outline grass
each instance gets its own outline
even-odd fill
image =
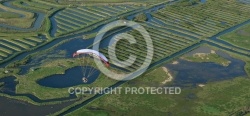
[[[53,10],[53,7],[50,5],[45,4],[38,2],[34,1],[22,0],[19,0],[12,2],[13,5],[24,9],[28,9],[30,10],[37,11],[41,12],[48,13]]]
[[[19,47],[24,49],[28,50],[32,47],[33,47],[39,43],[44,42],[39,40],[38,39],[38,38],[35,39],[39,42],[33,42],[30,40],[26,40],[25,38],[15,39],[10,39],[4,38],[6,39],[2,39],[4,40],[2,44],[3,45],[7,45],[5,46],[9,45],[10,47],[11,48]],[[10,43],[14,45],[16,46],[11,47],[13,45],[8,44]],[[14,50],[19,50],[17,48]],[[8,43],[6,42],[10,42]]]
[[[133,14],[146,10],[144,9],[136,9],[134,10],[130,10],[132,11],[125,12],[121,14],[116,17],[110,18],[104,21],[95,22],[95,23],[88,25],[87,26],[83,28],[83,30],[74,31],[75,35],[77,33],[86,32],[90,31],[100,26],[101,25],[114,21],[118,19],[124,19],[122,18],[126,17],[130,15],[134,15]],[[73,33],[71,32],[64,32],[60,30],[59,29],[60,33],[64,33],[62,34],[54,34],[57,36],[65,36]],[[135,7],[130,7],[129,5],[129,8],[137,8]],[[153,7],[152,5],[151,7],[147,7],[149,8]]]
[[[13,43],[19,47],[24,48],[21,50],[14,46],[4,43],[6,42],[0,43],[4,45],[3,49],[12,51],[13,52],[7,55],[9,56],[3,55],[6,57],[1,57],[1,63],[11,59],[17,55],[23,52],[31,50],[41,46],[44,45],[52,40],[52,36],[51,38],[50,35],[51,23],[49,17],[60,8],[64,7],[65,6],[58,5],[58,6],[48,5],[41,1],[16,0],[9,3],[16,7],[23,9],[26,11],[20,10],[16,10],[5,6],[1,4],[1,9],[3,9],[6,11],[15,13],[19,15],[22,15],[22,18],[11,18],[11,20],[3,19],[0,18],[0,20],[4,22],[7,21],[6,25],[15,26],[23,28],[31,28],[31,27],[36,19],[35,15],[34,15],[33,11],[45,13],[45,17],[43,21],[42,20],[42,25],[38,29],[29,31],[27,32],[18,30],[14,30],[3,27],[2,26],[0,35],[6,40],[10,40]],[[46,41],[42,40],[37,37],[40,35],[45,35],[47,39]],[[15,35],[15,37],[12,36]],[[13,23],[14,25],[11,24]]]
[[[0,54],[1,57],[6,57],[9,55],[1,51]],[[0,59],[3,60],[2,58]]]
[[[0,3],[0,8],[6,10],[4,11],[15,12],[16,13],[25,15],[26,18],[33,18],[34,16],[34,14],[33,13],[20,10],[13,9],[5,6],[1,4]]]
[[[219,38],[221,39],[232,44],[243,48],[248,49],[250,50],[250,45],[249,47],[250,41],[250,33],[249,35],[250,29],[250,24],[247,25],[236,30],[230,33],[224,35]]]
[[[13,45],[22,49],[29,49],[29,46],[26,44],[24,44],[13,39],[9,40],[11,39],[5,39],[6,42],[10,42],[11,44],[15,44]]]
[[[209,54],[201,53],[197,53],[192,56],[186,56],[182,57],[183,59],[193,62],[213,62],[224,66],[228,66],[231,62],[228,60],[222,57],[215,53],[207,53]]]
[[[71,6],[84,6],[99,5],[119,5],[123,4],[128,5],[149,5],[158,3],[163,2],[165,1],[163,0],[153,0],[155,1],[149,0],[109,0],[105,1],[101,0],[95,0],[94,4],[92,0],[86,0],[70,1],[63,1],[63,0],[59,2],[54,2],[54,4],[57,4]],[[49,0],[45,0],[47,1]],[[50,0],[49,2],[51,2]]]
[[[0,18],[8,18],[6,19],[11,18],[19,18],[21,16],[15,13],[7,12],[0,12]]]
[[[233,50],[246,55],[250,55],[248,54],[250,53],[245,50],[240,49],[232,46],[233,47],[229,46],[228,46],[219,42],[211,40],[205,40],[214,44],[215,44],[219,45],[225,48]]]
[[[142,116],[142,114],[147,115],[148,111],[157,115],[162,115],[166,114],[167,110],[165,110],[169,107],[173,107],[175,103],[171,98],[166,97],[171,95],[145,95],[147,94],[140,95],[124,94],[124,90],[123,88],[121,94],[112,94],[106,95],[94,101],[85,107],[86,108],[83,107],[67,115],[72,116],[82,114],[96,115],[100,114],[101,115],[120,115],[124,114],[129,115],[134,115],[137,113],[144,111],[144,113],[140,113]],[[165,80],[166,73],[163,71],[161,67],[160,67],[146,74],[142,77],[134,79],[134,80],[123,85],[121,86],[124,87],[138,87],[139,84],[142,87],[146,87],[152,85],[159,86],[163,80]],[[87,110],[90,108],[99,108],[99,110]]]
[[[46,42],[36,37],[27,37],[23,36],[23,37],[24,38],[14,39],[11,37],[2,38],[0,39],[1,43],[0,45],[3,46],[0,49],[0,54],[1,54],[0,56],[4,58],[0,61],[2,62],[16,55],[18,54],[16,53],[20,53],[22,52],[31,50],[43,44],[44,43]]]
[[[123,93],[123,94],[110,94],[106,95],[79,109],[75,111],[68,114],[69,116],[73,115],[89,113],[90,112],[94,113],[94,114],[99,112],[104,113],[111,115],[134,115],[138,114],[143,115],[147,115],[145,116],[152,114],[152,113],[158,115],[165,115],[172,110],[169,110],[177,104],[174,98],[180,96],[178,95],[172,95],[174,96],[161,94],[162,95],[144,94],[139,94],[141,95],[135,94],[124,94],[124,93],[124,89],[121,93]],[[139,87],[150,86],[154,85],[156,87],[160,85],[154,82],[144,81],[144,79],[154,79],[154,77],[150,76],[152,74],[148,74],[148,76],[145,76],[139,77],[123,85],[122,87]],[[89,110],[89,108],[98,108],[102,110]],[[151,73],[156,76],[162,76],[155,73]]]
[[[137,22],[143,22],[147,21],[147,17],[146,14],[142,13],[143,14],[138,14],[133,20]]]
[[[0,89],[4,84],[4,82],[0,82]]]
[[[47,76],[55,74],[63,74],[65,70],[65,69],[55,66],[57,65],[52,66],[51,64],[44,64],[41,68],[37,69],[36,71],[30,72],[26,75],[22,76],[25,78],[19,77],[21,78],[17,78],[19,83],[16,88],[16,92],[19,93],[29,93],[34,95],[41,99],[46,99],[59,98],[66,97],[69,95],[67,89],[68,88],[60,89],[56,89],[45,87],[43,87],[36,83],[36,81]],[[67,62],[63,63],[61,62],[66,60],[62,60],[52,63],[53,64],[54,64],[58,63],[62,65],[70,65],[70,63],[66,61]]]
[[[111,19],[111,16],[115,16],[122,15],[122,14],[130,12],[140,7],[131,8],[123,7],[124,6],[119,7],[105,6],[87,6],[89,7],[85,7],[67,8],[59,12],[55,19],[57,21],[58,25],[57,27],[58,27],[57,31],[55,35],[58,36],[59,36],[71,33],[99,22],[104,22],[108,20],[106,19]]]
[[[42,40],[34,37],[29,37],[27,38],[26,39],[26,40],[30,40],[34,41],[38,43],[42,42]]]
[[[198,5],[197,8],[191,8],[187,4],[183,9],[174,6],[169,9],[166,9],[153,15],[164,22],[164,24],[171,25],[172,27],[165,26],[161,24],[153,23],[154,26],[159,26],[160,28],[145,26],[150,33],[153,40],[154,48],[155,49],[153,62],[156,62],[163,58],[179,51],[199,41],[165,29],[166,28],[177,31],[183,34],[187,34],[193,37],[198,37],[201,39],[204,37],[208,37],[213,34],[230,26],[240,22],[248,18],[247,14],[249,10],[244,11],[239,17],[236,12],[241,9],[235,9],[238,4],[231,1],[227,1],[231,4],[220,4],[213,6],[214,5],[213,1],[209,1],[208,5]],[[104,109],[100,111],[91,111],[88,109],[83,108],[74,113],[78,114],[83,113],[91,115],[92,114],[96,114],[105,115],[109,114],[114,115],[119,115],[124,114],[133,115],[143,111],[145,115],[152,114],[148,112],[153,112],[159,115],[166,115],[166,113],[172,113],[178,115],[184,115],[188,113],[183,110],[190,111],[191,113],[206,114],[220,114],[220,112],[226,112],[227,110],[220,107],[209,105],[203,105],[209,103],[205,102],[203,103],[199,101],[186,100],[186,96],[191,92],[197,94],[203,90],[199,89],[185,89],[182,95],[178,96],[152,95],[112,95],[104,96],[86,107],[104,107]],[[64,97],[68,96],[66,88],[60,89],[44,87],[37,84],[36,81],[45,77],[57,73],[62,75],[66,69],[78,64],[71,64],[71,59],[62,59],[60,60],[52,60],[48,62],[44,62],[41,68],[33,72],[30,72],[26,75],[17,77],[19,82],[17,89],[17,93],[30,93],[42,99],[46,99]],[[142,62],[145,55],[145,42],[143,42],[141,35],[136,32],[130,32],[130,34],[134,35],[138,43],[128,48],[129,45],[125,41],[121,41],[117,49],[119,59],[125,60],[129,54],[132,50],[132,53],[138,55],[138,59],[134,65],[128,68],[132,71],[138,67]],[[150,73],[128,83],[123,86],[124,86],[154,85],[160,86],[160,84],[168,75],[159,68],[158,68]],[[122,11],[118,8],[110,7],[110,9],[104,8],[94,9],[92,6],[87,9],[90,11],[89,15],[84,15],[83,20],[86,16],[89,20],[94,19],[98,19],[103,16],[107,16],[107,19],[110,18],[108,12],[103,14],[102,10],[113,11]],[[34,0],[34,3],[28,3],[33,6],[25,8],[46,12],[50,12],[50,6],[41,6],[35,3],[47,4],[44,1]],[[103,75],[101,75],[93,85],[87,85],[90,86],[108,86],[116,82],[108,78]],[[63,20],[69,23],[65,26],[61,20],[62,28],[68,27],[73,28],[70,30],[62,31],[57,35],[74,32],[86,26],[79,27],[81,28],[75,26],[77,22],[72,23],[71,19]],[[68,13],[73,12],[72,14],[82,12],[85,7],[79,8],[68,8],[67,15],[69,17]],[[13,48],[9,45],[5,44],[11,49],[3,49],[0,53],[4,54],[13,52]],[[250,73],[250,64],[249,59],[244,58],[247,63],[245,68],[249,75]],[[42,28],[48,32],[50,23],[47,17],[47,21],[44,22],[46,29]],[[223,7],[230,5],[229,9],[223,10],[222,11],[217,7],[220,5]],[[223,20],[227,21],[227,25],[223,26],[219,24]],[[58,63],[68,66],[65,68],[57,67]],[[184,17],[187,13],[191,16],[189,21]],[[214,16],[208,15],[209,18],[205,20],[205,14],[215,14]],[[170,22],[176,19],[180,19],[182,23],[174,22]],[[27,46],[35,44],[28,42],[22,42]],[[84,22],[89,25],[97,23],[98,21],[94,22]],[[94,32],[93,34],[87,35],[87,37],[92,37],[96,34]],[[233,83],[237,83],[243,81],[233,80]],[[219,85],[211,83],[211,86],[215,87]],[[227,89],[225,86],[221,86],[221,90]],[[207,99],[203,95],[198,99]],[[179,109],[183,109],[179,112],[170,112],[175,111]],[[235,86],[245,86],[246,85],[235,84]],[[229,106],[228,110],[233,110],[235,109]],[[242,8],[248,9],[248,6],[242,6]],[[241,107],[235,103],[232,103],[233,105]],[[169,13],[169,18],[164,16]],[[225,85],[231,82],[222,83],[222,84]],[[105,48],[102,52],[107,53]],[[16,5],[22,5],[17,2],[16,1]],[[246,88],[244,87],[239,90],[241,91]],[[213,58],[218,58],[215,56],[210,56]],[[139,83],[138,85],[134,85],[133,83]],[[215,102],[215,99],[210,101],[211,102]],[[34,41],[40,41],[38,38]],[[96,14],[90,16],[91,13]],[[229,17],[229,13],[233,15]],[[27,41],[23,39],[19,41]],[[53,2],[53,5],[58,4]],[[106,20],[105,17],[101,20]],[[208,91],[201,94],[208,93]],[[228,100],[227,98],[223,103]],[[216,10],[210,10],[214,8]],[[85,101],[83,100],[78,103]],[[133,6],[135,8],[139,7]],[[200,24],[205,24],[205,26]],[[212,97],[217,97],[209,95]],[[218,105],[219,103],[214,103]]]
[[[248,5],[244,5],[238,2],[234,1],[228,1],[224,0],[218,1],[207,1],[206,3],[202,4],[193,4],[189,1],[188,0],[184,0],[182,1],[177,3],[169,6],[153,14],[154,17],[160,20],[167,26],[171,29],[177,29],[175,28],[181,29],[184,31],[189,31],[201,36],[198,38],[205,38],[210,37],[230,27],[245,21],[250,18],[247,14],[247,12],[250,12],[243,9],[249,9],[250,7]],[[237,8],[239,7],[243,8],[241,9]]]
[[[7,48],[11,50],[17,51],[21,51],[21,48],[18,47],[10,44],[8,43],[3,43],[5,42],[1,43],[1,45],[6,47]]]
[[[76,59],[59,59],[55,60],[51,60],[43,61],[43,65],[39,66],[37,70],[33,71],[31,71],[27,74],[21,76],[17,76],[17,81],[19,82],[16,88],[16,92],[20,94],[23,93],[27,93],[32,94],[36,96],[41,99],[49,99],[66,97],[69,95],[68,90],[68,88],[52,88],[41,86],[38,83],[37,85],[37,81],[51,75],[58,74],[64,74],[65,72],[65,70],[69,69],[75,66],[80,66],[79,61],[76,61]],[[103,75],[101,75],[98,79],[97,81],[90,85],[83,84],[81,85],[77,85],[80,87],[86,86],[93,87],[98,86],[102,86],[104,87],[109,86],[115,83],[116,81],[109,79]]]
[[[70,115],[73,115],[71,116],[78,115],[82,115],[95,116],[109,116],[109,114],[107,112],[103,111],[97,111],[99,110],[92,112],[94,111],[83,110],[81,111]]]
[[[64,102],[70,101],[68,100],[64,101],[60,101],[48,102],[39,103],[34,101],[31,99],[25,96],[12,96],[0,93],[0,96],[3,96],[9,98],[23,101],[34,105],[40,106],[45,105],[60,104]]]
[[[44,13],[45,15],[44,19],[40,28],[36,30],[32,30],[33,32],[31,33],[41,34],[41,33],[45,35],[49,35],[51,27],[51,23],[49,17],[51,17],[54,13],[63,8],[63,6],[57,5],[49,5],[42,1],[36,0],[31,0],[33,1],[27,0],[18,0],[11,2],[12,5],[19,8],[23,9],[27,11]],[[14,30],[6,30],[4,31],[11,32]],[[20,32],[20,29],[19,31],[13,31],[15,32]],[[50,36],[47,38],[51,38]]]
[[[250,86],[246,83],[249,83],[249,78],[236,78],[236,79],[228,81],[213,83],[214,84],[209,84],[206,86],[205,86],[203,90],[197,93],[197,95],[200,99],[201,100],[197,103],[200,104],[196,107],[198,111],[199,112],[203,112],[209,114],[214,114],[225,115],[233,113],[244,107],[249,106],[250,102],[247,100],[247,96],[249,96],[249,91],[247,88]],[[223,94],[220,93],[223,92]]]
[[[156,62],[164,58],[182,50],[183,49],[198,42],[200,40],[195,40],[188,37],[182,36],[176,33],[172,33],[168,31],[161,29],[156,28],[152,28],[146,25],[144,25],[144,27],[149,33],[153,43],[153,49],[154,47],[152,63]],[[141,34],[136,31],[132,30],[134,31],[129,31],[128,34],[132,35],[137,41],[137,43],[135,44],[130,45],[130,43],[122,39],[118,41],[117,45],[116,46],[116,54],[120,60],[126,60],[130,54],[137,56],[137,58],[135,62],[132,66],[125,68],[128,70],[132,71],[136,69],[142,64],[145,59],[146,53],[146,44]],[[106,48],[101,50],[101,52],[108,56],[108,48]],[[120,37],[116,37],[117,39],[121,38],[125,38],[128,36],[124,36]],[[111,47],[112,46],[108,47],[111,48]]]
[[[203,115],[223,115],[238,114],[246,111],[246,107],[249,107],[250,103],[248,100],[249,92],[250,73],[247,78],[240,77],[235,79],[208,83],[203,87],[182,88],[181,94],[177,95],[164,95],[142,94],[109,94],[99,98],[83,107],[68,114],[70,116],[82,114],[87,114],[91,115],[98,114],[119,115],[152,115],[150,114],[164,115],[168,114],[175,115],[184,115],[188,114]],[[164,79],[164,72],[159,68],[154,69],[141,76],[122,85],[122,87],[145,87],[152,86],[156,87],[161,86],[160,82]],[[243,59],[246,63],[245,69],[249,72],[248,70],[250,62],[249,63],[250,58],[242,56],[229,52],[232,57]],[[171,83],[169,83],[163,86],[171,86]],[[98,110],[93,110],[90,108],[95,108]],[[189,96],[194,96],[190,98]]]
[[[37,45],[37,43],[24,39],[16,39],[16,41],[18,41],[33,47]]]
[[[32,24],[35,20],[34,16],[35,17],[34,13],[18,10],[7,7],[1,4],[0,3],[0,8],[5,10],[7,12],[2,14],[3,15],[7,17],[4,17],[0,18],[0,21],[1,23],[13,26],[15,26],[23,28],[27,28],[31,27]],[[24,15],[24,18],[21,18],[15,16],[19,14]],[[13,18],[10,18],[10,14],[11,16]]]

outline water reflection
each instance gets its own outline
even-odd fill
[[[39,84],[43,86],[49,87],[60,88],[70,87],[82,84],[90,84],[94,82],[98,77],[100,73],[100,71],[99,70],[88,67],[83,67],[77,66],[79,67],[76,67],[66,70],[65,74],[58,74],[47,77],[38,81],[38,85]],[[84,83],[83,81],[83,77],[87,77],[88,80],[87,83]],[[82,72],[82,68],[87,68],[86,72],[84,75]],[[88,74],[92,72],[94,73],[90,74]]]

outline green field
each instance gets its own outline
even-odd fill
[[[154,50],[150,52],[153,52],[153,56],[152,63],[156,62],[181,50],[198,42],[199,40],[192,39],[192,38],[179,35],[175,33],[172,33],[163,29],[159,29],[150,27],[146,25],[144,25],[149,33],[151,38],[153,42],[153,46],[151,46]],[[130,31],[129,34],[133,35],[137,41],[137,43],[132,45],[128,45],[129,43],[121,38],[127,38],[126,35],[117,37],[116,36],[116,40],[121,39],[118,43],[115,50],[116,54],[118,57],[118,59],[123,60],[128,59],[129,54],[131,54],[137,56],[137,58],[134,64],[126,69],[130,71],[132,71],[140,67],[144,60],[147,52],[146,47],[146,43],[142,36],[143,35],[136,31]],[[99,50],[107,56],[108,56],[108,48],[105,49]],[[153,24],[159,26],[161,26],[157,24]],[[108,47],[112,49],[112,46]]]
[[[34,14],[30,12],[27,12],[14,9],[7,7],[1,4],[0,5],[0,9],[4,10],[4,12],[1,12],[0,15],[0,23],[6,24],[19,27],[23,28],[27,28],[31,27],[32,24],[35,19]],[[22,18],[19,17],[18,14],[24,15],[24,17]]]
[[[68,8],[59,12],[58,15],[55,16],[55,19],[57,23],[57,28],[56,36],[57,36],[73,32],[88,26],[95,23],[104,21],[112,17],[117,16],[124,13],[132,11],[139,8],[141,8],[137,6],[120,5],[116,6],[93,6],[72,8]]]
[[[0,38],[1,43],[0,44],[0,57],[2,60],[9,57],[13,56],[14,54],[26,51],[31,50],[44,43],[46,41],[36,37],[26,37],[24,38]],[[1,59],[0,61],[1,63]]]
[[[20,16],[18,14],[9,12],[0,12],[0,18],[7,18],[5,19],[10,18],[18,18]]]
[[[69,5],[111,5],[124,4],[139,5],[146,5],[153,4],[161,2],[165,2],[167,0],[105,0],[107,1],[99,0],[79,0],[75,1],[69,0],[59,0],[56,2],[57,1],[44,0],[46,1],[54,4]]]
[[[174,78],[179,72],[172,72],[166,68],[164,63],[176,63],[175,60],[180,59],[198,63],[209,62],[215,63],[225,67],[229,66],[231,62],[213,51],[218,50],[224,51],[234,58],[241,60],[245,62],[245,72],[249,75],[246,77],[236,77],[230,80],[226,80],[204,83],[204,87],[196,85],[182,88],[182,93],[177,95],[131,94],[114,94],[104,95],[92,101],[86,105],[66,115],[74,116],[77,115],[95,115],[106,116],[129,115],[157,115],[161,116],[172,115],[176,116],[189,115],[208,116],[213,115],[222,116],[226,115],[241,116],[250,112],[250,103],[249,99],[250,93],[250,59],[248,51],[226,45],[219,41],[215,41],[209,38],[225,30],[242,23],[250,19],[250,5],[242,3],[236,0],[207,0],[206,3],[201,3],[200,0],[179,0],[170,4],[165,7],[155,11],[146,10],[167,2],[168,0],[68,0],[14,0],[9,2],[10,6],[6,5],[4,0],[0,2],[0,79],[9,76],[15,76],[17,84],[15,88],[16,94],[30,94],[42,100],[45,100],[69,97],[68,88],[60,88],[46,87],[38,84],[38,81],[47,77],[58,74],[65,74],[65,71],[81,65],[76,58],[72,58],[72,54],[75,49],[86,47],[84,41],[90,50],[94,43],[88,44],[93,40],[86,40],[96,37],[98,32],[94,30],[100,26],[121,19],[125,19],[131,15],[136,15],[130,19],[136,22],[145,28],[153,42],[149,52],[152,53],[152,60],[151,64],[156,63],[154,66],[137,78],[129,81],[121,85],[121,87],[156,87],[173,86]],[[113,37],[118,44],[100,48],[100,52],[109,58],[117,55],[119,60],[124,61],[128,59],[130,55],[137,56],[135,62],[128,60],[128,62],[133,62],[131,66],[123,68],[114,65],[123,63],[112,61],[109,69],[115,72],[127,73],[135,71],[143,64],[147,54],[147,46],[144,37],[147,33],[141,33],[135,30],[131,30],[127,27],[119,27],[108,31],[103,37],[101,44],[107,39]],[[250,50],[249,44],[250,38],[250,24],[248,24],[218,38],[229,43],[241,48]],[[73,87],[108,87],[117,83],[118,81],[111,79],[103,74],[100,74],[98,78],[91,84],[81,84]],[[66,101],[37,102],[26,96],[13,96],[0,92],[0,96],[16,99],[40,106],[51,104],[58,104]],[[57,115],[91,98],[95,94],[86,94],[84,95],[77,95],[76,102],[50,115]],[[211,53],[198,53],[191,55],[183,55],[204,44],[212,48]],[[44,49],[31,54],[24,54],[25,56],[13,62],[9,62],[5,67],[5,62],[10,60],[23,53],[35,50],[40,47],[44,47]],[[137,43],[130,44],[125,38],[131,38],[132,35]],[[22,75],[19,73],[27,66],[31,66],[27,73]],[[0,91],[5,84],[0,81]],[[205,44],[210,42],[220,47]],[[77,45],[72,44],[72,40],[76,40]],[[115,51],[109,56],[110,49]],[[120,32],[127,30],[125,34],[120,34]],[[223,47],[232,50],[227,52]],[[84,32],[88,33],[83,35],[79,35]],[[236,54],[236,52],[242,53],[243,55]],[[95,63],[92,67],[96,68]],[[152,15],[152,19],[148,16]]]
[[[163,115],[169,114],[174,115],[184,115],[188,114],[203,115],[231,115],[229,114],[237,115],[241,114],[247,111],[250,103],[248,100],[249,92],[249,82],[250,74],[247,79],[241,77],[230,80],[216,82],[212,82],[207,84],[203,87],[187,88],[182,88],[181,94],[175,95],[167,95],[137,94],[112,94],[106,95],[79,109],[69,114],[70,116],[83,114],[88,115],[107,115],[111,116],[116,115],[135,115],[139,112],[143,115],[148,115],[152,114]],[[137,78],[126,83],[122,87],[146,87],[154,85],[156,87],[162,86],[162,81],[167,76],[160,66],[159,67]],[[249,75],[249,69],[250,59],[247,57],[240,56],[229,52],[233,57],[243,59],[247,63],[245,68]],[[188,98],[189,94],[195,97],[193,98]],[[171,83],[168,83],[164,86],[171,86]],[[154,78],[157,77],[157,79]]]
[[[35,49],[51,41],[51,36],[50,38],[49,33],[51,26],[49,25],[51,25],[50,21],[48,17],[51,15],[61,7],[54,6],[46,5],[46,4],[34,1],[22,0],[16,0],[18,1],[13,1],[9,3],[12,7],[9,7],[4,4],[0,4],[0,10],[3,10],[0,14],[4,16],[0,18],[0,19],[1,24],[4,24],[15,28],[12,28],[14,29],[3,26],[0,27],[0,33],[1,37],[0,39],[1,43],[0,47],[0,61],[1,63],[12,58],[21,53]],[[38,19],[38,15],[36,14],[37,12],[42,13],[46,16],[45,17],[41,17],[45,20]],[[41,23],[41,26],[35,26],[34,22],[35,23],[38,23],[36,22]],[[41,38],[41,35],[43,35],[47,38]],[[31,30],[29,31],[24,31],[26,30]],[[33,28],[37,28],[38,29],[33,29]]]
[[[137,22],[144,22],[148,20],[146,14],[142,13],[142,14],[137,15],[133,20]]]
[[[79,115],[103,115],[103,114],[111,116],[116,115],[136,115],[139,111],[141,115],[142,114],[147,116],[151,114],[164,115],[168,114],[177,115],[184,115],[191,114],[211,116],[212,115],[226,115],[233,114],[237,111],[246,108],[244,107],[249,107],[249,102],[247,96],[249,96],[249,84],[249,79],[238,78],[233,80],[215,83],[211,83],[202,88],[187,89],[183,89],[181,95],[120,95],[107,95],[93,102],[92,103],[69,114],[70,116]],[[187,99],[187,97],[190,93],[195,95],[197,97],[193,99]],[[90,108],[99,108],[99,110],[90,110]],[[221,95],[222,90],[225,94]],[[123,86],[129,86],[129,83]]]
[[[250,41],[250,26],[249,24],[232,32],[222,36],[219,38],[225,41],[235,45],[243,48],[248,49],[250,50],[250,45],[249,47]]]
[[[197,54],[193,54],[193,56],[186,56],[182,57],[183,59],[194,62],[213,62],[219,64],[223,66],[228,66],[231,62],[215,53],[207,53],[209,54],[205,53],[195,53]]]
[[[242,4],[238,2],[233,0],[227,1],[228,0],[212,1],[207,1],[206,4],[188,4],[191,3],[187,0],[182,0],[184,1],[178,2],[178,3],[165,8],[153,14],[153,16],[164,22],[167,26],[165,26],[171,29],[180,29],[185,32],[191,31],[193,33],[197,35],[201,38],[206,38],[216,34],[221,31],[226,29],[232,26],[240,23],[245,21],[250,18],[248,14],[250,10],[246,9],[250,9],[249,5]]]

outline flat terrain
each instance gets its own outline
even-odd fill
[[[243,48],[250,49],[250,45],[249,47],[250,41],[250,25],[247,25],[243,27],[236,30],[235,31],[225,35],[224,35],[219,38],[225,41],[228,42],[237,46],[239,46]]]
[[[226,59],[220,56],[215,53],[197,53],[192,56],[189,56],[183,57],[183,59],[194,62],[214,62],[224,66],[226,66],[230,65],[230,61],[229,61]]]
[[[69,114],[70,115],[78,115],[82,114],[89,115],[136,115],[139,110],[140,114],[147,115],[153,113],[159,115],[163,115],[167,114],[174,115],[197,114],[202,115],[225,115],[232,114],[236,115],[248,111],[249,103],[247,96],[249,96],[249,81],[249,75],[245,78],[240,77],[230,80],[221,81],[217,82],[210,82],[201,87],[197,86],[192,88],[187,87],[182,89],[182,93],[178,95],[167,95],[133,94],[114,94],[106,95],[78,110]],[[133,80],[126,83],[121,87],[146,87],[151,86],[158,87],[162,86],[162,79],[166,78],[167,76],[161,66]],[[233,57],[238,58],[244,59],[247,63],[245,69],[249,74],[249,58],[231,54]],[[163,85],[166,86],[171,86],[171,81]]]
[[[9,102],[15,99],[26,105],[21,105],[27,109],[35,106],[50,109],[53,105],[66,106],[59,110],[45,110],[46,114],[57,115],[116,115],[150,115],[155,114],[160,116],[171,115],[231,115],[240,116],[249,114],[250,110],[249,94],[250,62],[250,49],[249,45],[250,37],[250,4],[246,4],[246,0],[239,1],[235,0],[209,0],[202,2],[198,0],[178,0],[170,2],[163,0],[80,0],[73,1],[66,0],[17,0],[13,1],[1,1],[0,8],[0,96],[7,97]],[[93,40],[104,25],[117,20],[130,20],[138,23],[147,31],[152,41],[152,62],[147,71],[135,79],[128,81],[116,81],[101,73],[95,77],[93,83],[82,83],[82,69],[84,65],[78,58],[72,58],[72,54],[77,50],[86,48],[90,49],[94,45]],[[111,66],[109,69],[114,72],[129,73],[139,69],[146,59],[147,51],[147,44],[144,38],[145,32],[141,33],[128,27],[123,26],[114,28],[108,31],[99,42],[101,46],[99,52],[103,53],[109,59],[114,56],[123,61],[127,60],[131,54],[136,56],[135,62],[131,59],[127,61],[134,63],[127,67],[116,66],[116,61],[110,61]],[[112,94],[104,95],[98,94],[70,95],[67,84],[73,87],[160,87],[177,86],[182,88],[181,94],[175,95],[167,94],[123,94]],[[198,47],[209,47],[209,52],[200,51],[194,52]],[[136,39],[136,43],[130,43],[123,38],[132,38]],[[59,83],[66,86],[56,87],[49,86],[54,83]],[[88,65],[92,67],[98,68],[94,62],[90,61]],[[108,44],[111,39],[116,40],[117,44]],[[38,82],[49,79],[48,83],[42,84]],[[40,115],[35,112],[26,111],[32,115]],[[113,54],[109,55],[109,49],[115,50]],[[81,82],[75,82],[75,77],[80,78]],[[19,110],[14,112],[24,114]],[[61,81],[65,79],[70,81]]]
[[[152,4],[161,2],[165,2],[165,0],[105,0],[107,1],[99,0],[79,0],[75,1],[71,0],[58,0],[57,2],[48,0],[45,0],[45,1],[57,4],[62,4],[66,5],[70,4],[77,5],[77,4],[86,5],[92,4],[95,5],[107,5],[122,4],[126,4],[139,5]]]

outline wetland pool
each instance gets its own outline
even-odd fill
[[[225,80],[232,79],[238,77],[243,77],[248,75],[245,71],[244,67],[246,63],[243,61],[232,57],[228,54],[219,50],[215,51],[219,56],[224,58],[231,62],[228,66],[224,66],[213,62],[195,62],[189,61],[182,59],[181,58],[176,61],[179,63],[169,63],[165,65],[170,71],[174,76],[173,84],[176,85],[181,86],[192,85],[196,86],[198,84],[203,84],[208,82],[212,82]],[[186,55],[190,56],[196,53],[208,53],[212,50],[208,47],[201,46],[201,47],[190,52],[184,55]]]
[[[86,73],[84,74],[82,73],[83,67],[77,66],[69,69],[65,71],[65,74],[57,74],[46,77],[38,81],[37,83],[43,86],[57,88],[62,88],[75,86],[83,84],[90,84],[94,82],[98,77],[100,73],[100,71],[95,69],[91,67],[85,67],[83,68],[87,68]],[[87,83],[84,83],[82,79],[84,78],[82,77],[86,77],[88,79]],[[90,73],[92,74],[89,74]]]

